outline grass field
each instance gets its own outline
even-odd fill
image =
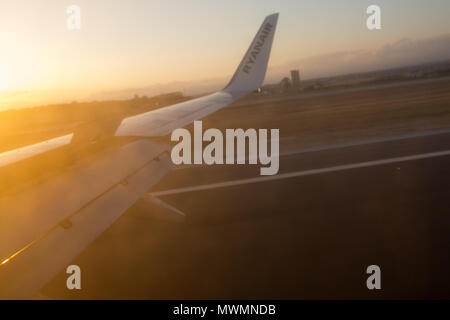
[[[362,89],[356,92],[345,92],[334,95],[300,95],[294,100],[265,103],[263,98],[257,106],[242,104],[238,111],[236,108],[223,109],[204,120],[204,127],[233,128],[279,128],[283,143],[289,144],[289,140],[294,140],[295,144],[306,147],[344,142],[351,140],[378,137],[450,127],[450,80],[440,82],[423,84],[416,84],[410,83],[405,86],[375,89]]]

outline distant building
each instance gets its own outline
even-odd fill
[[[300,87],[300,75],[299,70],[291,70],[291,82],[293,87],[296,88]]]

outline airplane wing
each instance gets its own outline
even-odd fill
[[[6,166],[32,157],[58,148],[62,146],[70,144],[72,140],[73,134],[62,136],[31,145],[2,153],[0,155],[0,167]]]
[[[22,192],[5,197],[0,197],[0,298],[13,299],[30,298],[68,264],[130,207],[137,203],[153,202],[161,204],[160,199],[148,198],[147,191],[171,169],[170,146],[152,139],[152,137],[169,135],[172,130],[189,124],[224,107],[259,88],[264,80],[277,21],[278,14],[272,14],[265,19],[228,85],[220,91],[204,97],[124,119],[115,132],[114,136],[139,137],[113,150],[107,150],[95,158],[81,163],[67,171]],[[0,154],[0,166],[6,166],[71,143],[73,136],[70,135]],[[176,209],[162,203],[166,210],[184,215]]]

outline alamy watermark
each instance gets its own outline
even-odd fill
[[[367,8],[366,13],[370,15],[367,19],[366,21],[366,25],[369,30],[380,30],[381,28],[381,8],[377,5],[371,5]]]
[[[181,128],[174,130],[171,135],[171,141],[179,142],[172,148],[171,155],[172,162],[177,165],[186,164],[196,164],[200,165],[204,163],[208,165],[217,164],[246,164],[248,159],[248,164],[257,165],[258,163],[264,167],[260,168],[260,175],[274,175],[278,173],[279,167],[279,129],[270,129],[270,138],[267,129],[261,129],[257,130],[251,128],[244,131],[243,129],[226,129],[225,134],[225,138],[219,129],[211,128],[203,132],[202,125],[202,121],[194,121],[194,135],[193,140],[189,130]],[[208,143],[203,147],[204,141]],[[270,153],[268,146],[270,141]],[[194,144],[192,149],[192,140]],[[226,146],[224,151],[224,142]]]
[[[373,290],[375,289],[380,290],[381,288],[381,268],[377,265],[371,265],[367,267],[366,272],[366,273],[370,275],[367,279],[366,281],[366,285],[369,290]]]
[[[67,26],[68,30],[77,30],[81,29],[81,10],[80,6],[76,5],[71,5],[69,6],[68,6],[66,11],[69,16],[68,17],[67,22]]]
[[[79,266],[77,265],[71,265],[66,268],[66,273],[71,275],[67,278],[66,283],[66,285],[67,289],[72,290],[76,289],[77,290],[81,290],[81,270]]]

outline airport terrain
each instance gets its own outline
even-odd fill
[[[324,94],[308,94],[275,100],[271,97],[258,98],[258,104],[247,99],[204,119],[204,128],[280,128],[280,175],[288,175],[284,178],[240,184],[243,179],[259,178],[259,166],[196,166],[176,168],[149,191],[187,214],[185,224],[154,220],[136,206],[132,208],[73,261],[83,269],[83,290],[78,293],[63,291],[66,275],[63,271],[41,291],[46,296],[60,298],[217,299],[238,298],[330,299],[365,298],[385,299],[428,298],[449,298],[450,236],[449,196],[450,189],[450,80],[444,80],[375,87]],[[382,291],[369,291],[366,287],[366,266],[378,264],[382,271]],[[228,181],[237,183],[221,186],[214,185]]]

